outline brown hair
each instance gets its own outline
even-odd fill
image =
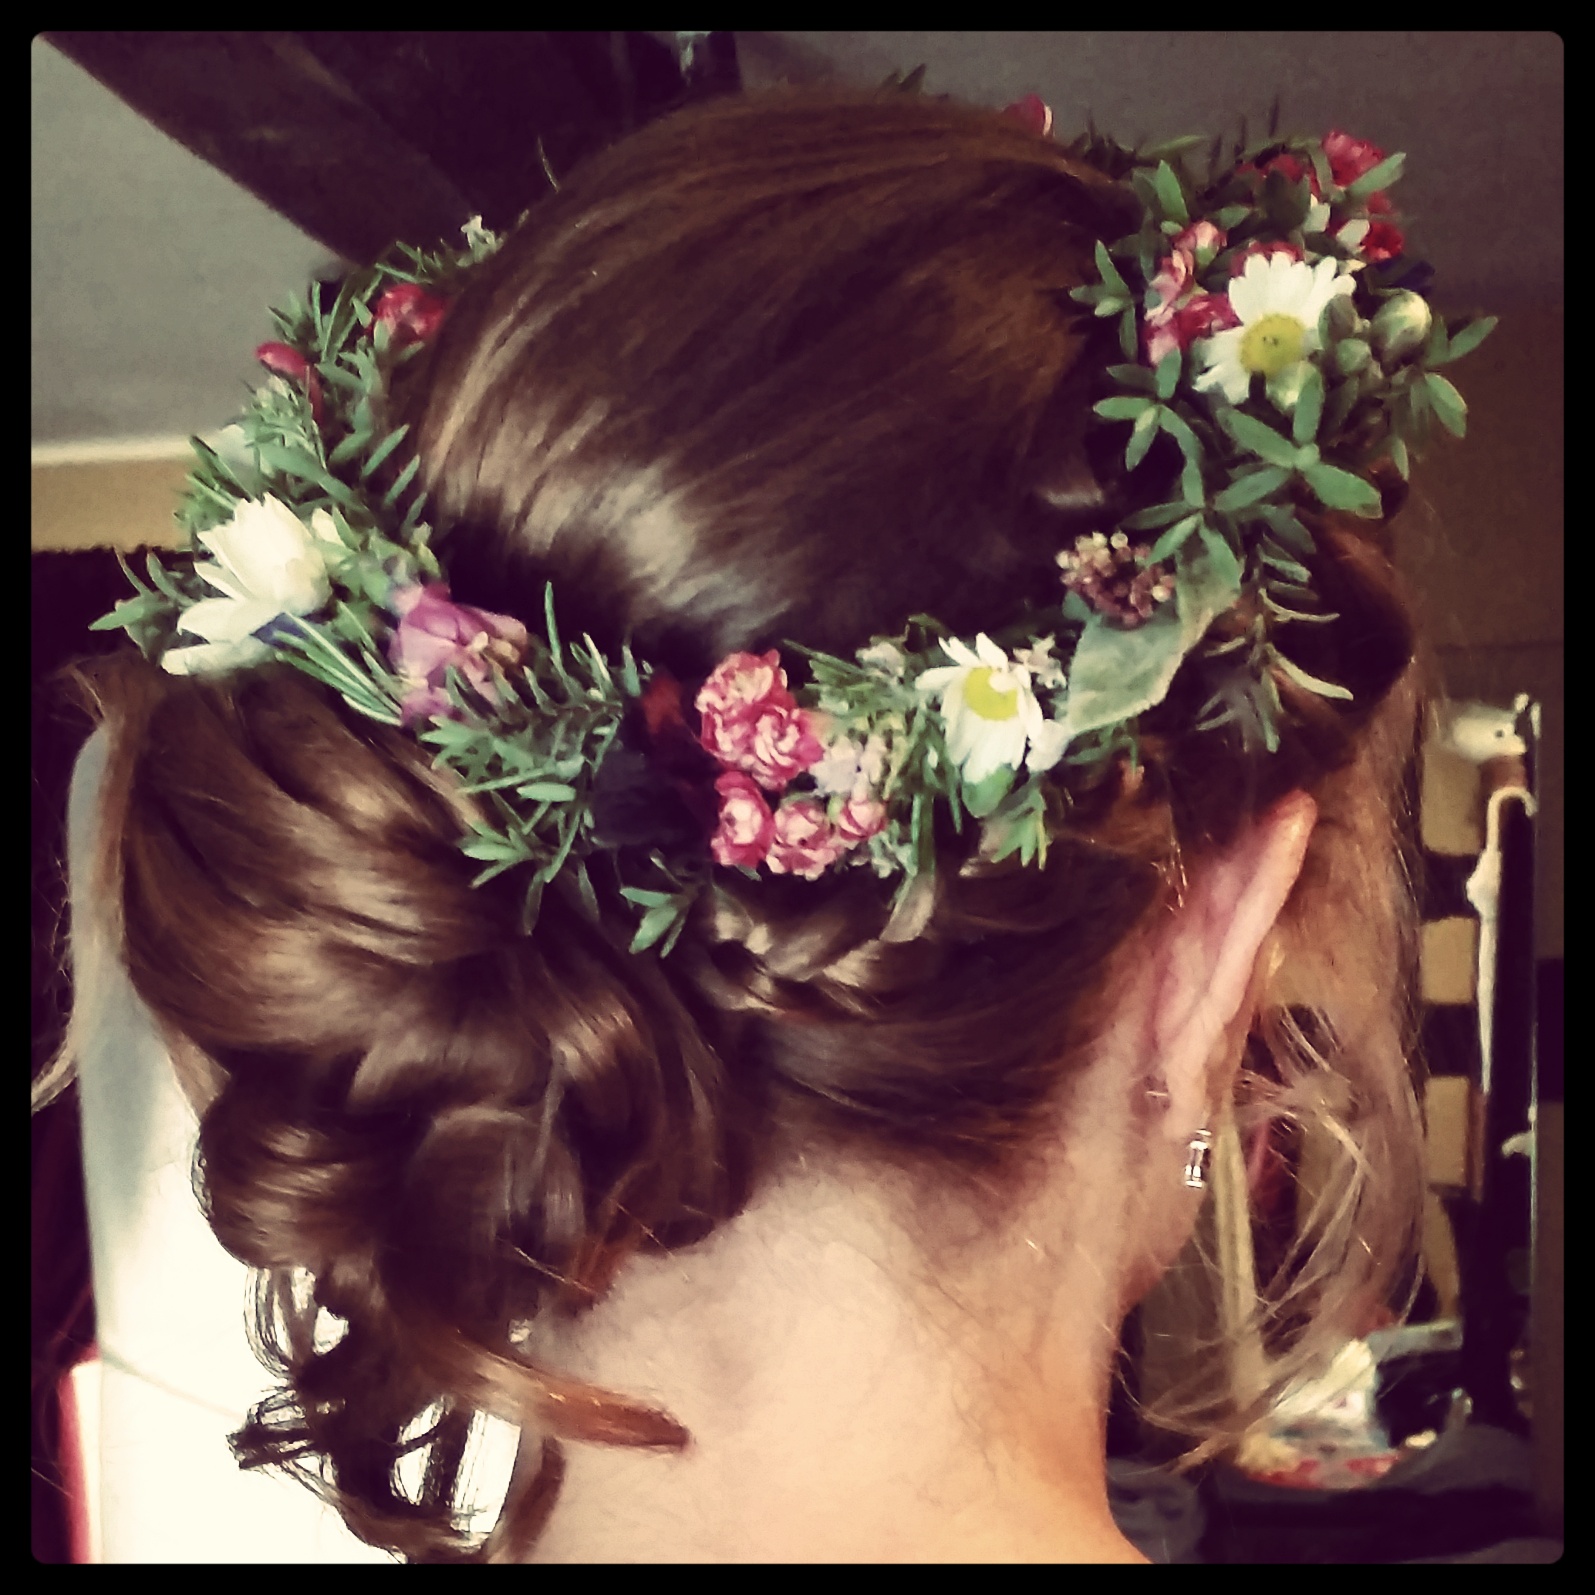
[[[203,1116],[198,1156],[210,1221],[222,1245],[266,1274],[259,1330],[284,1381],[235,1440],[243,1464],[297,1467],[363,1538],[419,1560],[522,1555],[558,1491],[561,1438],[679,1446],[676,1423],[529,1362],[517,1326],[597,1299],[632,1254],[696,1241],[740,1210],[790,1146],[820,1139],[931,1182],[973,1176],[999,1203],[1024,1181],[1027,1150],[1108,1013],[1115,970],[1177,895],[1179,876],[1288,790],[1313,792],[1321,819],[1280,931],[1282,960],[1253,1037],[1268,1062],[1241,1111],[1329,1128],[1339,1151],[1288,1272],[1260,1284],[1260,1319],[1290,1325],[1264,1388],[1221,1391],[1160,1419],[1210,1447],[1231,1442],[1284,1378],[1345,1331],[1350,1304],[1387,1294],[1411,1261],[1421,1195],[1420,1130],[1408,1067],[1414,908],[1403,864],[1402,777],[1423,692],[1385,526],[1303,506],[1318,544],[1313,577],[1339,619],[1303,630],[1300,664],[1354,689],[1350,704],[1308,694],[1280,675],[1280,748],[1271,754],[1238,729],[1194,730],[1206,692],[1190,670],[1140,726],[1139,758],[1057,783],[1058,838],[1044,869],[976,860],[969,836],[938,830],[938,898],[922,936],[882,941],[891,885],[858,870],[812,882],[727,875],[668,959],[626,954],[630,913],[601,885],[602,929],[551,889],[535,936],[519,937],[513,879],[477,888],[457,845],[470,811],[414,740],[362,719],[291,669],[270,665],[214,681],[168,677],[131,654],[83,675],[114,736],[102,803],[106,896],[133,984],[179,1048],[196,1048],[220,1087]],[[785,638],[845,654],[929,611],[962,636],[1007,623],[1025,599],[1057,600],[1056,550],[1134,501],[1154,502],[1178,465],[1157,448],[1130,479],[1087,420],[1114,339],[1067,298],[1090,274],[1093,242],[1127,232],[1138,216],[1107,177],[993,113],[908,95],[809,90],[715,101],[643,130],[573,175],[477,273],[393,404],[412,420],[454,598],[536,622],[551,578],[565,625],[694,679],[732,649],[779,647]],[[540,1436],[485,1547],[462,1533],[452,1510],[468,1423],[487,1410]],[[426,1486],[407,1499],[393,1468],[428,1413]],[[348,1325],[330,1350],[314,1346],[320,1309]]]

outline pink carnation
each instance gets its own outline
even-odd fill
[[[816,798],[800,798],[782,805],[773,815],[774,831],[766,861],[774,873],[793,873],[811,880],[817,878],[855,844],[830,826],[824,804]]]
[[[1215,297],[1201,293],[1196,278],[1196,250],[1203,249],[1217,253],[1225,244],[1226,234],[1210,221],[1203,220],[1189,225],[1172,240],[1171,253],[1163,259],[1151,285],[1161,300],[1158,308],[1146,315],[1143,332],[1147,358],[1154,367],[1172,350],[1188,348],[1193,337],[1203,335],[1212,320],[1224,314],[1214,309],[1200,309],[1194,317],[1185,316],[1187,308]]]
[[[721,865],[755,867],[764,860],[774,834],[774,821],[760,789],[749,776],[732,770],[720,776],[714,785],[720,799],[718,827],[710,843],[712,857]]]
[[[1241,325],[1227,294],[1198,294],[1174,311],[1146,319],[1145,338],[1148,361],[1155,366],[1172,349],[1188,349],[1194,340]]]
[[[850,847],[855,846],[884,829],[887,822],[886,805],[877,799],[856,795],[850,798],[839,813],[835,826],[836,832]]]
[[[707,679],[694,702],[701,719],[700,744],[724,766],[751,774],[767,790],[778,791],[823,758],[819,716],[796,706],[775,649],[760,657],[744,652],[730,654]]]
[[[391,605],[401,618],[388,643],[389,659],[406,688],[400,709],[406,723],[453,712],[446,690],[446,672],[451,665],[488,701],[496,701],[491,664],[507,669],[524,659],[529,640],[526,628],[517,619],[450,602],[447,584],[433,583],[398,588]]]
[[[1385,159],[1385,153],[1370,142],[1356,138],[1338,130],[1333,130],[1321,141],[1335,184],[1340,187],[1348,187]]]

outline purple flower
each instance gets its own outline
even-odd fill
[[[446,672],[452,665],[488,702],[498,702],[492,679],[492,664],[506,670],[524,659],[529,639],[525,625],[513,618],[450,602],[446,583],[402,586],[393,595],[392,604],[400,619],[388,642],[388,656],[404,687],[400,710],[406,723],[455,713],[446,691]]]

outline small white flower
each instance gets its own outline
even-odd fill
[[[1065,685],[1066,677],[1059,661],[1052,656],[1052,650],[1055,645],[1055,637],[1050,635],[1037,641],[1032,647],[1014,650],[1014,659],[1029,669],[1035,681],[1043,688],[1055,689]]]
[[[943,649],[957,663],[925,672],[916,680],[917,691],[940,694],[940,706],[946,725],[948,748],[968,783],[976,784],[1004,765],[1016,770],[1024,760],[1027,746],[1046,742],[1043,716],[1030,685],[1030,669],[1011,660],[982,632],[973,651],[956,638],[942,643]]]
[[[888,749],[885,739],[877,735],[862,745],[855,739],[843,735],[827,745],[825,758],[808,770],[823,795],[843,795],[855,798],[864,798],[878,793],[885,773]]]
[[[905,662],[905,655],[897,646],[888,641],[879,641],[859,651],[856,657],[862,664],[873,665],[886,671],[896,677],[901,678]]]
[[[177,628],[206,639],[203,645],[168,650],[162,660],[163,669],[178,675],[207,674],[240,668],[262,661],[271,650],[253,634],[281,615],[307,615],[324,605],[331,595],[326,556],[344,547],[326,510],[315,511],[309,526],[289,507],[269,495],[264,500],[244,502],[229,523],[198,535],[215,560],[195,567],[197,573],[224,596],[199,600],[182,613]]]
[[[824,759],[810,767],[808,773],[814,780],[819,791],[825,795],[850,794],[859,777],[863,751],[862,745],[843,735],[827,746]]]
[[[1244,274],[1232,280],[1229,290],[1230,305],[1242,324],[1195,344],[1196,351],[1208,365],[1192,384],[1199,392],[1219,388],[1231,404],[1239,405],[1248,398],[1252,376],[1260,372],[1285,390],[1305,376],[1305,363],[1319,350],[1318,321],[1330,298],[1355,292],[1351,276],[1338,275],[1339,262],[1329,256],[1310,266],[1281,252],[1270,256],[1256,255],[1248,260]]]

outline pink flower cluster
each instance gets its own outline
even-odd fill
[[[1226,234],[1214,224],[1204,220],[1193,223],[1176,236],[1151,285],[1159,297],[1159,306],[1145,317],[1143,334],[1148,362],[1155,367],[1171,350],[1186,350],[1197,339],[1240,324],[1227,295],[1204,292],[1196,282],[1196,251],[1203,250],[1209,259],[1225,246]]]
[[[885,827],[885,806],[862,791],[850,796],[833,825],[824,801],[813,796],[790,799],[771,811],[764,792],[778,792],[825,757],[819,716],[796,705],[775,649],[761,656],[739,651],[726,657],[708,678],[694,701],[701,720],[700,744],[725,769],[714,785],[720,801],[718,826],[710,846],[716,863],[754,867],[766,862],[774,873],[792,873],[815,879],[847,852]]]
[[[452,666],[488,701],[497,702],[492,676],[493,663],[506,670],[525,658],[529,638],[525,627],[519,620],[451,602],[446,583],[410,584],[395,590],[391,605],[401,619],[388,641],[389,659],[405,687],[400,709],[405,724],[454,713],[446,689],[447,670]]]
[[[1187,350],[1195,340],[1240,325],[1226,293],[1205,293],[1196,281],[1198,250],[1210,260],[1225,247],[1226,234],[1214,224],[1204,220],[1191,224],[1175,237],[1151,284],[1158,294],[1159,306],[1144,317],[1143,339],[1147,361],[1155,367],[1171,350]],[[1369,143],[1336,130],[1321,141],[1335,184],[1345,188],[1379,164],[1386,153]],[[1399,256],[1405,245],[1400,231],[1386,221],[1372,220],[1357,252],[1371,264]],[[1260,168],[1246,166],[1239,169],[1261,177],[1276,169],[1293,181],[1308,179],[1314,199],[1322,198],[1313,165],[1291,152],[1282,152]],[[1304,257],[1300,248],[1284,241],[1254,241],[1235,253],[1230,266],[1231,279],[1242,274],[1251,257],[1283,254],[1298,261]],[[1390,212],[1390,199],[1382,190],[1368,197],[1367,208],[1374,218]]]
[[[1354,183],[1386,158],[1386,153],[1370,142],[1332,129],[1321,142],[1335,185],[1342,188]],[[1369,264],[1377,264],[1401,255],[1406,245],[1402,233],[1390,222],[1373,219],[1357,251]],[[1272,170],[1280,170],[1292,181],[1308,180],[1313,199],[1323,198],[1313,166],[1292,153],[1283,152],[1260,168],[1242,167],[1241,171],[1254,170],[1261,176]],[[1369,195],[1365,203],[1371,218],[1387,216],[1393,209],[1388,195],[1382,190]]]
[[[1157,605],[1175,596],[1174,576],[1163,565],[1140,567],[1138,561],[1149,551],[1149,545],[1131,545],[1127,534],[1119,530],[1110,538],[1099,532],[1076,537],[1074,548],[1056,554],[1064,585],[1079,594],[1099,612],[1128,629],[1136,627],[1149,618]]]

